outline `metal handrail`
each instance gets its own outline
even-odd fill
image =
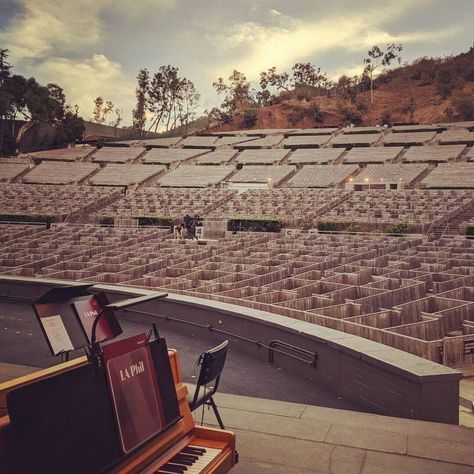
[[[268,346],[260,341],[252,339],[227,331],[215,327],[210,324],[203,324],[185,320],[165,315],[159,315],[149,312],[132,309],[126,309],[127,312],[160,318],[169,321],[185,324],[221,334],[236,340],[247,342],[261,348],[268,350],[267,361],[273,365],[274,355],[275,352],[299,361],[315,368],[317,367],[318,355],[317,351],[310,351],[288,343],[284,341],[276,340],[272,340]],[[274,347],[279,346],[292,351],[300,355],[309,356],[309,360],[276,348]]]

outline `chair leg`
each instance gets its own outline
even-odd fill
[[[220,428],[224,430],[225,428],[219,413],[216,405],[212,397],[211,397],[209,401],[214,411],[216,417],[219,424]]]

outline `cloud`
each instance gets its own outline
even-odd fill
[[[135,81],[125,75],[121,65],[116,62],[112,61],[102,54],[94,54],[90,59],[74,60],[58,57],[49,59],[37,65],[34,72],[36,77],[41,83],[56,82],[65,90],[68,103],[72,105],[78,104],[80,115],[87,120],[92,116],[93,102],[96,97],[100,96],[106,100],[111,100],[119,109],[123,110],[125,124],[130,122],[131,112],[135,103]]]
[[[77,53],[100,42],[107,30],[102,17],[103,13],[111,11],[125,22],[131,22],[158,13],[163,9],[172,7],[178,0],[135,0],[131,2],[124,0],[17,0],[22,10],[21,14],[12,20],[6,30],[0,32],[0,40],[10,51],[13,60],[18,61],[32,59],[49,55],[59,55],[70,52]]]
[[[219,49],[227,47],[229,51],[240,49],[241,54],[231,62],[222,64],[210,72],[211,77],[226,75],[233,69],[243,70],[250,79],[255,79],[262,70],[275,66],[279,69],[288,69],[296,62],[306,60],[317,55],[339,50],[345,52],[361,51],[378,43],[397,42],[408,43],[426,41],[433,42],[445,39],[459,32],[456,27],[448,27],[441,31],[418,31],[396,35],[389,34],[384,28],[385,23],[394,21],[407,12],[413,9],[413,3],[407,0],[386,3],[382,6],[356,10],[351,13],[346,12],[343,16],[331,16],[313,21],[309,21],[293,19],[275,24],[265,25],[257,23],[243,23],[234,25],[231,31],[219,36]],[[288,25],[285,29],[282,24]]]
[[[23,10],[22,14],[13,20],[6,31],[0,32],[0,41],[6,44],[14,60],[32,59],[47,55],[59,50],[77,50],[86,45],[90,45],[98,42],[101,36],[101,26],[98,15],[100,10],[100,2],[93,0],[63,0],[55,2],[48,0],[21,0]]]

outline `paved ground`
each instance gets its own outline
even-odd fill
[[[356,403],[343,399],[333,392],[321,386],[287,371],[239,352],[230,350],[221,381],[220,389],[227,393],[323,406],[343,409],[362,410]],[[51,355],[31,305],[26,303],[9,301],[0,299],[0,363],[15,364],[16,367],[0,366],[0,382],[13,377],[14,369],[18,376],[28,372],[28,367],[49,367],[61,361]],[[168,347],[176,348],[179,352],[184,382],[193,382],[194,377],[199,374],[195,364],[198,355],[215,344],[204,339],[182,335],[176,332],[161,331],[161,335],[166,338]],[[120,320],[124,331],[123,337],[150,330],[151,326]],[[84,356],[84,350],[73,352],[72,357]]]
[[[474,472],[474,429],[443,424],[430,423],[334,409],[224,394],[218,394],[217,403],[226,428],[236,431],[240,462],[231,472],[246,474],[250,473],[295,474],[303,473],[366,474],[465,474]],[[204,421],[212,425],[216,424],[213,413],[206,409]],[[196,416],[200,420],[200,411]]]
[[[470,428],[400,419],[353,411],[359,408],[321,387],[278,368],[240,353],[230,351],[217,400],[226,427],[236,432],[240,461],[233,473],[294,473],[365,473],[399,474],[412,473],[449,474],[474,473],[474,429]],[[58,362],[49,352],[33,313],[28,304],[0,302],[0,382]],[[184,380],[192,383],[195,372],[194,363],[198,354],[210,346],[208,341],[168,332],[163,334],[167,339],[168,345],[179,349]],[[461,424],[474,427],[474,416],[470,408],[474,399],[474,379],[464,379],[461,383]],[[127,335],[147,330],[148,326],[127,322],[123,326]],[[205,409],[204,421],[212,425],[216,423],[212,412]],[[199,409],[194,413],[198,422],[202,416]]]

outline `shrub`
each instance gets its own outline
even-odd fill
[[[262,232],[281,232],[282,223],[280,219],[248,219],[232,218],[228,220],[228,224],[227,229],[230,231],[239,231]]]
[[[254,127],[257,121],[257,114],[255,110],[253,109],[248,109],[244,110],[243,115],[242,126],[245,128],[250,128]]]
[[[468,224],[466,227],[466,234],[467,238],[472,239],[474,239],[474,224]]]
[[[342,225],[339,223],[332,222],[326,221],[320,221],[318,224],[318,230],[322,232],[337,232],[341,230],[342,230]]]
[[[474,96],[466,92],[459,92],[453,95],[451,99],[451,103],[457,115],[460,120],[474,120]]]
[[[406,233],[408,229],[408,225],[404,222],[401,222],[396,224],[390,225],[386,227],[386,232],[390,234],[394,234],[401,235]]]
[[[389,111],[388,110],[384,110],[382,114],[381,113],[380,121],[382,125],[391,125],[392,120],[391,119],[391,115]]]
[[[99,221],[99,224],[102,226],[113,226],[114,224],[114,218],[112,217],[101,217]]]
[[[53,216],[41,215],[0,215],[0,221],[12,222],[37,223],[42,223],[46,224],[46,228],[49,229],[53,220]]]
[[[356,125],[362,125],[362,115],[360,111],[356,108],[352,102],[348,101],[339,101],[337,105],[337,111],[342,115],[344,120],[348,122],[352,123]]]
[[[143,217],[138,217],[138,220],[139,226],[157,226],[170,227],[172,228],[174,224],[174,220],[170,217],[149,217],[141,216]]]

